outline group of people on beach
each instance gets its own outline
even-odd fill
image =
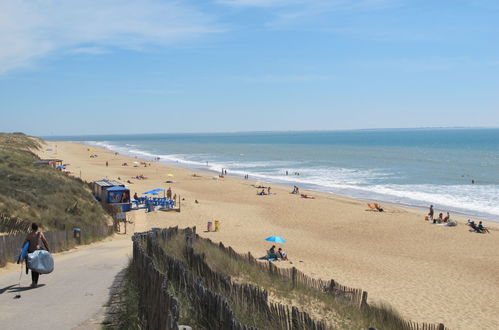
[[[274,244],[269,250],[266,257],[263,259],[271,260],[269,261],[280,260],[287,261],[288,259],[287,253],[282,250],[282,248],[278,248],[277,252],[276,250],[276,246]]]
[[[271,188],[270,186],[266,188],[267,190],[267,192],[265,191],[265,187],[261,187],[262,189],[261,191],[256,194],[259,195],[271,195]]]
[[[434,218],[434,212],[433,205],[430,205],[428,216],[427,215],[426,219],[434,224],[443,224],[449,226],[457,226],[457,221],[451,220],[449,212],[446,213],[446,216],[443,216],[443,213],[439,213],[438,217]],[[482,221],[479,221],[478,226],[473,220],[469,219],[466,224],[471,227],[470,231],[477,233],[490,233],[490,231],[483,225]]]
[[[293,192],[292,190],[291,194],[299,194],[299,190],[298,186],[293,186]]]
[[[481,233],[490,233],[490,231],[484,226],[483,225],[482,221],[479,221],[479,223],[477,226],[476,224],[473,220],[469,219],[468,218],[467,225],[469,226],[473,229],[469,230],[472,232]]]
[[[449,226],[456,226],[458,222],[450,220],[450,216],[449,212],[447,212],[445,217],[442,212],[435,218],[434,215],[434,210],[433,205],[430,205],[428,216],[426,217],[426,221],[427,220],[434,224],[446,224]]]
[[[298,172],[294,172],[291,174],[298,176],[301,174]],[[289,174],[289,172],[287,171],[285,173],[287,177]]]

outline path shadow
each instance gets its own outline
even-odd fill
[[[10,285],[1,289],[0,290],[0,294],[2,294],[8,290],[16,286],[18,284],[12,284],[14,285]]]
[[[12,284],[14,285],[10,285],[1,289],[0,290],[0,294],[7,293],[11,293],[27,291],[29,290],[36,289],[29,286],[25,287],[18,287],[17,284]],[[40,284],[36,287],[39,288],[45,286],[45,284]]]

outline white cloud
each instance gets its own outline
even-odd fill
[[[150,46],[162,46],[208,33],[219,32],[207,15],[189,6],[176,1],[142,0],[8,0],[0,0],[0,73],[33,64],[36,60],[61,51],[67,54],[76,53],[95,54],[105,52],[110,48],[139,49]]]

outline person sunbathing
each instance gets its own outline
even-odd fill
[[[480,221],[478,226],[477,227],[476,231],[479,233],[486,233],[484,232],[490,233],[490,232],[484,225],[483,227],[482,221]]]
[[[478,232],[478,228],[474,221],[469,219],[468,220],[467,225],[471,227],[473,229],[470,231]]]
[[[377,211],[382,212],[385,210],[379,205],[380,204],[374,203],[374,207],[375,207]]]
[[[282,248],[279,248],[277,254],[280,260],[284,260],[287,261],[288,259],[287,253],[282,250]]]
[[[304,194],[301,194],[301,197],[304,198],[311,199],[315,199],[315,197]]]
[[[269,250],[267,254],[267,259],[272,261],[273,260],[278,260],[278,256],[276,252],[275,251],[275,245],[273,245]]]

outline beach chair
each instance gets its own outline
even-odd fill
[[[374,203],[374,206],[377,211],[382,212],[384,211],[382,207],[377,203]]]

